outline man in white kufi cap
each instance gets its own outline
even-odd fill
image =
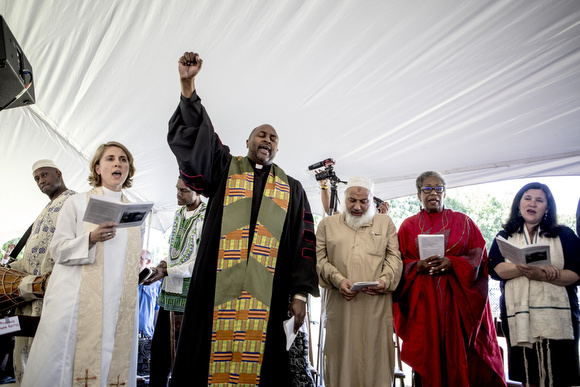
[[[52,239],[56,225],[57,219],[63,204],[68,198],[76,193],[66,187],[61,171],[53,161],[48,159],[41,159],[34,163],[32,169],[34,179],[40,190],[49,197],[50,201],[31,226],[31,231],[25,245],[22,259],[9,261],[9,268],[28,274],[21,281],[19,288],[21,297],[29,301],[16,308],[16,315],[35,316],[41,316],[43,298],[32,291],[32,284],[38,276],[49,276],[54,265],[48,248]],[[30,348],[33,338],[17,336],[15,342],[14,357],[14,366],[16,385],[20,385],[26,365]],[[17,252],[13,252],[12,256],[17,256]]]
[[[328,179],[318,181],[321,189],[321,200],[325,213],[330,215],[330,204],[331,194],[328,188],[329,183]],[[351,184],[355,184],[368,189],[372,192],[374,187],[374,183],[369,179],[365,177],[361,176],[355,176],[350,179],[348,183]],[[373,199],[377,199],[376,203],[377,207],[376,212],[383,214],[388,214],[389,208],[389,203],[373,197]],[[337,208],[333,208],[333,214],[337,214],[341,212]]]
[[[349,179],[345,193],[344,213],[323,219],[317,228],[317,269],[320,285],[326,290],[326,340],[324,350],[324,377],[326,386],[389,386],[393,385],[394,355],[392,306],[392,293],[398,285],[403,266],[399,251],[396,229],[389,215],[377,214],[373,202],[374,183],[368,177],[354,176]],[[366,284],[358,282],[371,282]]]

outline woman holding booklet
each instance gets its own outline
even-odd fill
[[[399,295],[394,308],[396,329],[403,342],[401,358],[414,369],[415,386],[505,386],[503,366],[488,299],[487,255],[485,241],[475,223],[464,214],[444,208],[446,184],[444,177],[438,172],[428,171],[421,174],[416,181],[417,195],[422,205],[420,213],[405,220],[399,228],[398,237],[404,265],[403,279],[399,289]],[[430,245],[440,243],[444,255],[420,252],[420,235],[443,235],[438,243],[435,237],[430,240]]]
[[[120,227],[114,222],[95,224],[83,221],[89,200],[94,195],[107,197],[118,202],[128,202],[122,189],[131,187],[135,169],[132,155],[124,145],[116,142],[109,142],[100,146],[91,160],[89,181],[94,188],[88,192],[78,194],[67,200],[59,216],[50,248],[55,265],[45,297],[43,314],[31,350],[22,386],[51,386],[93,385],[104,386],[115,385],[136,386],[138,316],[137,276],[142,246],[142,227]]]
[[[509,261],[508,250],[501,249],[495,239],[490,250],[490,275],[501,282],[501,292],[500,305],[502,325],[508,344],[509,379],[520,381],[530,386],[571,386],[580,384],[578,347],[579,343],[579,310],[576,289],[580,279],[580,241],[570,228],[557,224],[556,203],[550,190],[546,185],[534,182],[526,185],[518,191],[513,201],[509,218],[498,235],[514,245],[522,247],[537,244],[545,244],[549,246],[550,263],[535,262],[531,265],[513,263]]]

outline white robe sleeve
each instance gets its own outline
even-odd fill
[[[180,278],[188,278],[192,276],[193,268],[195,264],[196,259],[196,255],[192,254],[189,260],[177,266],[167,268],[167,273],[169,277]]]
[[[82,221],[86,207],[86,195],[75,195],[65,202],[58,217],[56,229],[50,247],[50,251],[55,263],[65,265],[79,265],[92,264],[95,260],[95,255],[96,247],[89,248],[89,234],[85,232],[85,222]]]

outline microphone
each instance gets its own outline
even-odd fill
[[[325,168],[329,166],[334,165],[335,163],[334,159],[330,158],[328,158],[324,160],[313,164],[308,167],[308,170],[312,170],[321,168]]]

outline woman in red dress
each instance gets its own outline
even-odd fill
[[[486,245],[480,231],[472,220],[464,214],[444,208],[446,181],[438,172],[428,171],[421,174],[416,181],[418,197],[423,207],[418,214],[406,219],[399,229],[398,235],[404,266],[403,277],[394,311],[397,334],[403,341],[401,358],[414,369],[416,386],[505,386],[503,364],[488,300],[488,281]],[[418,246],[419,234],[436,234],[444,236],[444,256],[435,255],[421,258]]]

